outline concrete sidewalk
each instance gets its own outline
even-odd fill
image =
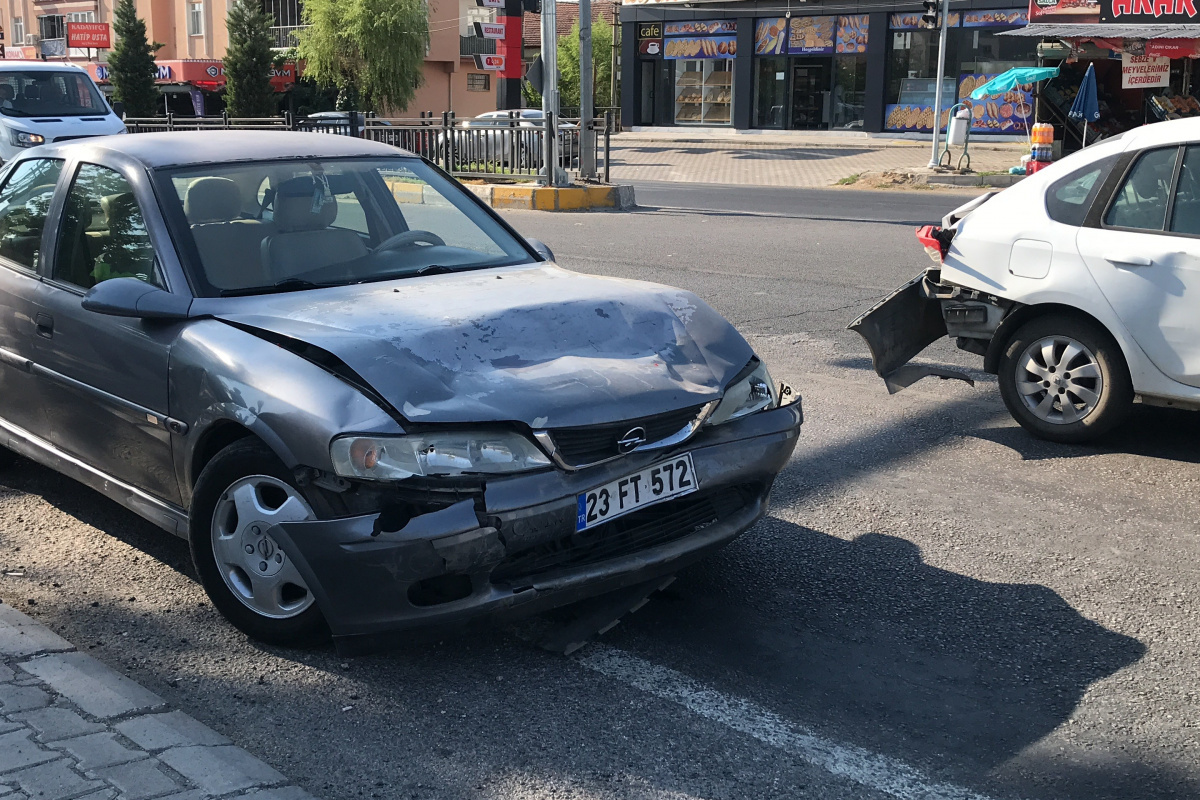
[[[854,175],[895,171],[903,172],[926,167],[930,157],[930,140],[891,139],[856,135],[736,135],[682,131],[672,136],[656,132],[619,134],[612,137],[612,181],[619,184],[631,181],[660,181],[815,188],[830,185]],[[974,172],[1004,172],[1018,163],[1029,147],[1023,142],[997,142],[977,139],[970,144],[971,167]],[[957,163],[961,148],[952,149],[952,163]]]
[[[0,800],[203,800],[213,798],[268,800],[314,800],[313,796],[288,782],[286,777],[188,715],[168,708],[161,698],[99,662],[9,605],[0,604]]]

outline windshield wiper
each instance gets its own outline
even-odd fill
[[[247,287],[247,288],[223,290],[219,293],[219,297],[234,297],[268,293],[276,291],[293,291],[320,288],[326,288],[343,284],[337,283],[321,283],[295,277],[283,279],[270,286]]]

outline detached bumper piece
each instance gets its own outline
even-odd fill
[[[802,415],[799,402],[705,431],[687,444],[671,450],[636,454],[580,471],[551,470],[489,480],[481,494],[410,519],[397,530],[388,531],[380,513],[330,520],[284,523],[271,532],[289,552],[324,614],[340,652],[363,652],[389,644],[395,632],[418,627],[452,625],[480,617],[544,610],[663,579],[733,540],[766,513],[771,485],[796,446]],[[691,456],[699,486],[695,493],[635,511],[590,530],[575,532],[578,494],[686,450]]]
[[[973,386],[975,382],[965,373],[957,370],[929,365],[916,365],[907,363],[932,343],[948,335],[946,321],[943,316],[942,303],[931,286],[929,273],[923,273],[895,291],[849,325],[848,329],[862,336],[870,349],[875,370],[882,377],[889,392],[893,394],[928,376],[962,380]]]

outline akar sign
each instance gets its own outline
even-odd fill
[[[1197,0],[1101,0],[1101,10],[1100,19],[1101,23],[1144,23],[1167,24],[1193,24],[1198,23]]]

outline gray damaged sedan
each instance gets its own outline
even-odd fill
[[[647,283],[581,275],[556,267],[546,246],[522,238],[471,194],[427,162],[389,147],[346,137],[302,133],[210,132],[122,136],[36,148],[0,173],[0,444],[97,489],[168,531],[188,539],[197,572],[216,608],[248,636],[271,643],[303,646],[332,636],[343,651],[361,649],[406,628],[564,604],[670,574],[729,542],[765,514],[772,482],[795,448],[803,415],[789,388],[776,384],[745,340],[711,308],[688,292]]]

